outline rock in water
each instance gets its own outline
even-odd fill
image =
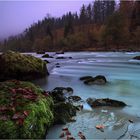
[[[44,58],[54,58],[48,54],[45,54],[41,57]]]
[[[103,85],[107,83],[107,81],[105,77],[106,76],[99,75],[98,76],[85,80],[84,83],[88,85],[96,84],[97,85]]]
[[[46,65],[46,63],[40,59],[29,55],[19,54],[21,53],[11,51],[7,51],[9,52],[4,53],[1,55],[0,56],[0,65],[1,63],[0,72],[0,81],[8,80],[12,79],[23,80],[31,80],[35,79],[40,78],[49,74]]]
[[[140,56],[137,56],[132,59],[140,60]]]
[[[101,99],[89,98],[88,97],[87,102],[91,107],[100,107],[104,106],[117,107],[125,107],[126,105],[124,102],[111,99],[107,98]]]
[[[68,99],[73,102],[76,102],[82,100],[81,97],[74,95],[76,96],[69,96]]]
[[[56,87],[56,88],[52,90],[50,94],[56,103],[57,102],[62,102],[66,100],[66,96],[67,94],[70,95],[73,93],[73,89],[70,87]]]
[[[70,122],[72,117],[76,115],[76,107],[71,104],[72,103],[59,102],[55,104],[54,107],[54,111],[55,123],[58,124],[66,124],[66,122]]]
[[[94,77],[90,76],[82,76],[84,77],[80,77],[80,79],[81,81],[88,80]]]

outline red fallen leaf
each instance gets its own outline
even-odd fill
[[[36,100],[37,98],[37,96],[35,95],[23,95],[24,98],[32,100]]]
[[[17,113],[13,115],[12,119],[14,119],[15,120],[20,118],[20,114],[18,113]]]
[[[68,129],[69,128],[65,127],[61,129],[64,131],[67,131]]]
[[[9,108],[5,106],[0,106],[0,111],[5,111],[9,110]]]
[[[42,94],[47,97],[50,95],[47,93]]]
[[[29,113],[28,111],[25,111],[23,112],[26,117],[30,114]]]
[[[25,119],[21,118],[17,120],[17,124],[21,126],[23,125],[24,121],[24,120]]]
[[[15,107],[12,107],[11,109],[14,113],[16,111]]]
[[[12,118],[14,120],[20,119],[24,119],[25,118],[24,114],[19,113],[15,113]]]
[[[13,101],[16,99],[13,97],[10,98],[12,102]]]
[[[16,94],[16,89],[11,89],[11,92],[14,94]]]
[[[64,132],[62,132],[59,137],[59,138],[63,138],[65,136]]]
[[[106,127],[103,125],[96,125],[96,129],[104,129]]]
[[[0,120],[4,120],[4,121],[8,120],[8,117],[4,115],[2,116],[0,116]]]
[[[33,93],[32,89],[28,88],[30,87],[25,87],[26,91]]]
[[[68,129],[66,132],[66,135],[71,135],[71,134]]]

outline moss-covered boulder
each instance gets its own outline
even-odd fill
[[[47,129],[53,124],[54,119],[53,110],[52,112],[53,105],[53,101],[51,97],[44,91],[40,88],[35,86],[35,85],[28,82],[24,82],[14,80],[12,81],[1,82],[0,85],[0,138],[5,139],[18,139],[22,138],[35,139],[33,138],[39,139],[44,138]]]
[[[0,72],[0,81],[12,79],[25,80],[29,80],[36,79],[42,77],[46,75],[48,75],[47,66],[46,68],[46,63],[40,59],[29,55],[19,54],[21,53],[11,51],[7,51],[9,52],[4,53],[1,55],[0,56],[0,65],[1,63]]]

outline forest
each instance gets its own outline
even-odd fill
[[[102,0],[95,0],[94,2],[87,4],[89,5],[84,5],[80,8],[80,12],[73,13],[69,12],[61,17],[57,18],[53,17],[49,14],[42,20],[32,24],[30,27],[26,28],[24,32],[16,36],[12,36],[0,43],[0,51],[5,51],[10,50],[24,52],[49,51],[57,51],[61,50],[66,51],[99,51],[139,51],[140,49],[140,1],[132,1],[134,0],[126,1],[120,1],[119,3],[114,0],[110,1]]]

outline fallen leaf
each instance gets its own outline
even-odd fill
[[[106,127],[102,125],[96,125],[96,128],[99,129],[104,129]]]
[[[17,124],[21,126],[23,125],[24,121],[25,120],[21,118],[17,120]]]
[[[29,113],[28,111],[25,111],[23,112],[26,117],[30,114]]]
[[[0,115],[0,120],[4,120],[4,121],[8,120],[8,117],[5,115],[1,116]]]
[[[63,138],[65,136],[64,132],[62,132],[59,137],[59,138]]]

